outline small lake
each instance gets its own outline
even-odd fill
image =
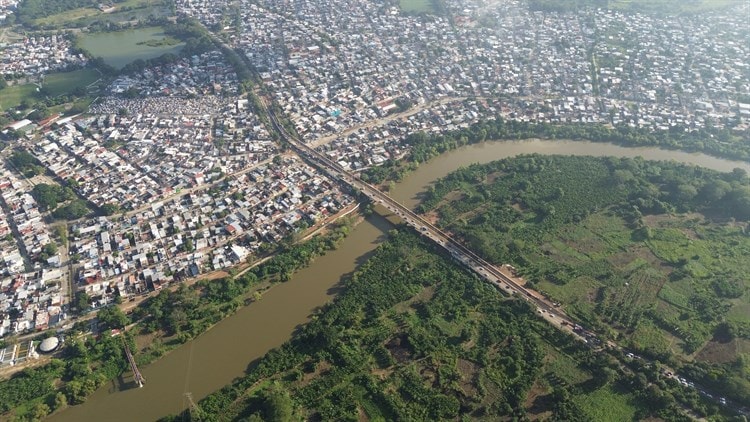
[[[162,27],[155,26],[123,31],[81,34],[78,45],[89,52],[93,57],[102,57],[106,63],[118,69],[138,59],[146,60],[158,57],[166,53],[176,54],[184,47],[184,43],[172,45],[150,46],[146,44],[161,41],[168,37]]]

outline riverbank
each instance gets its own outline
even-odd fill
[[[67,410],[52,418],[57,421],[95,421],[106,419],[116,413],[124,420],[155,419],[170,413],[179,413],[186,405],[183,392],[192,392],[195,400],[228,383],[235,377],[242,375],[249,364],[269,350],[284,343],[313,314],[300,309],[312,310],[326,303],[338,290],[337,283],[366,261],[367,255],[383,238],[383,234],[393,227],[386,221],[376,215],[354,228],[338,249],[316,259],[313,264],[295,274],[288,282],[279,284],[265,293],[262,300],[239,310],[236,314],[217,324],[212,330],[181,346],[165,357],[142,369],[148,383],[143,389],[120,391],[117,382],[97,392],[84,404]],[[410,207],[416,206],[423,192],[437,179],[463,166],[478,162],[487,162],[520,154],[537,153],[545,154],[604,155],[666,159],[674,157],[692,164],[708,166],[717,170],[730,171],[737,163],[710,157],[704,154],[683,154],[652,148],[627,148],[609,144],[580,141],[536,141],[489,142],[471,145],[446,153],[420,165],[399,183],[394,186],[390,196]],[[189,380],[201,379],[201,384],[196,386],[189,381],[187,389],[164,382],[162,378],[172,379],[184,377],[187,370],[190,374]],[[150,396],[163,396],[168,398],[150,403]],[[189,349],[201,350],[193,353],[193,359],[188,366]],[[146,414],[142,408],[147,404],[153,407],[153,412]],[[206,370],[198,370],[195,365]]]
[[[191,392],[195,401],[228,383],[237,376],[242,374],[252,360],[259,358],[288,339],[297,326],[308,321],[318,307],[328,301],[337,291],[339,277],[331,274],[346,274],[358,266],[361,258],[375,247],[376,243],[366,239],[378,239],[386,229],[387,222],[369,219],[371,224],[359,224],[353,227],[337,249],[316,258],[311,266],[299,270],[289,281],[274,284],[262,292],[261,300],[255,300],[248,306],[239,306],[231,316],[216,323],[208,330],[141,369],[147,383],[143,389],[129,389],[126,380],[130,377],[129,373],[96,392],[83,405],[71,407],[50,418],[54,420],[87,421],[112,420],[112,409],[116,409],[124,415],[119,420],[153,420],[170,413],[175,413],[186,407],[184,393]],[[185,384],[174,381],[176,374],[178,379],[185,379]],[[148,409],[140,409],[146,403]]]

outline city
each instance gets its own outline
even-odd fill
[[[666,139],[659,145],[678,150],[680,137],[701,138],[686,149],[741,161],[750,159],[750,3],[743,1],[703,13],[668,16],[594,7],[573,11],[535,10],[524,1],[446,0],[442,14],[404,13],[396,3],[363,1],[235,1],[174,0],[175,21],[189,20],[202,28],[213,43],[188,53],[121,72],[76,45],[74,31],[46,31],[12,37],[0,26],[0,72],[5,80],[0,96],[14,89],[29,91],[14,106],[3,109],[0,174],[0,338],[29,339],[42,330],[70,330],[80,313],[86,320],[110,305],[139,300],[201,279],[231,275],[261,263],[278,245],[326,230],[325,226],[356,210],[364,195],[383,205],[382,193],[368,193],[373,169],[409,158],[415,146],[408,136],[419,133],[437,137],[466,132],[489,122],[512,122],[537,127],[593,127]],[[90,79],[68,92],[70,104],[93,93],[89,106],[81,109],[32,104],[31,98],[55,96],[54,73],[89,72]],[[442,245],[453,239],[415,213],[410,224]],[[522,294],[497,268],[467,253],[466,262],[482,262],[482,278],[502,280]],[[536,300],[547,319],[564,318],[571,333],[576,324],[544,298]],[[0,24],[21,7],[15,2],[1,2]],[[21,354],[0,353],[0,367],[22,363]]]

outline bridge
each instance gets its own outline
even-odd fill
[[[134,379],[140,388],[142,388],[145,381],[145,379],[140,372],[137,366],[134,358],[123,336],[122,338],[125,350],[126,357],[133,373]]]
[[[404,222],[449,252],[454,258],[500,290],[523,299],[536,308],[544,319],[557,328],[572,335],[577,339],[587,342],[592,339],[596,339],[595,333],[581,328],[555,306],[534,295],[527,289],[485,260],[419,215],[375,187],[363,181],[357,176],[291,134],[280,123],[272,110],[266,106],[262,96],[261,102],[273,126],[282,137],[300,156],[307,159],[335,180],[348,185],[402,218]],[[734,404],[734,410],[741,414],[747,414],[747,410]],[[608,341],[605,346],[621,349],[615,342]],[[699,388],[701,394],[708,395],[705,389]],[[621,362],[621,369],[625,367]]]
[[[399,216],[406,224],[412,227],[438,245],[446,250],[458,261],[476,273],[483,279],[510,295],[516,295],[536,307],[545,318],[559,327],[568,327],[566,330],[580,338],[585,338],[592,335],[581,330],[572,330],[575,324],[571,321],[554,306],[532,294],[524,287],[502,272],[498,268],[487,261],[428,221],[377,188],[362,180],[356,175],[294,136],[288,132],[278,120],[271,108],[266,107],[267,113],[274,127],[299,155],[306,158],[333,179],[346,184],[364,194],[375,203],[381,205],[392,213]]]

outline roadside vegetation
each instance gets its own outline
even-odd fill
[[[682,164],[631,159],[529,155],[461,169],[436,183],[418,209],[436,218],[440,226],[455,234],[468,246],[496,264],[513,263],[528,283],[562,305],[573,318],[639,353],[678,366],[696,358],[694,378],[741,402],[750,402],[750,370],[747,361],[750,350],[750,284],[745,276],[750,272],[748,222],[750,218],[750,180],[742,169],[725,174]]]
[[[495,288],[473,276],[448,257],[406,229],[390,231],[389,240],[345,283],[345,289],[291,340],[265,356],[245,377],[200,401],[196,411],[204,421],[233,420],[268,421],[319,420],[353,421],[364,420],[495,420],[535,418],[554,420],[594,421],[607,414],[607,420],[643,419],[653,416],[669,420],[687,420],[679,406],[694,407],[704,414],[716,414],[717,410],[650,367],[620,365],[613,355],[593,350],[542,321],[524,301],[504,297]],[[166,421],[183,420],[184,414],[162,419]]]

